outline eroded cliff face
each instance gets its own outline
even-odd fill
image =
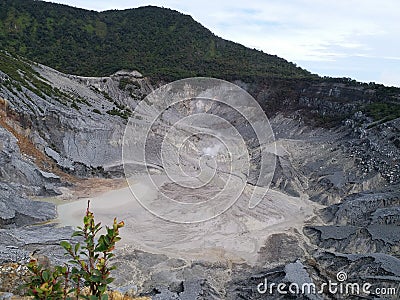
[[[365,114],[364,107],[370,103],[382,101],[382,95],[372,88],[332,82],[313,82],[272,80],[255,83],[235,82],[254,96],[269,116],[275,136],[277,165],[271,187],[293,197],[304,195],[321,206],[321,210],[316,209],[315,216],[304,228],[271,235],[260,249],[254,266],[224,262],[218,264],[205,261],[190,262],[128,248],[119,251],[116,262],[119,266],[117,285],[128,287],[135,283],[138,292],[152,295],[157,299],[191,299],[202,294],[204,299],[235,298],[254,299],[265,297],[257,292],[257,284],[266,278],[274,283],[307,280],[319,283],[335,278],[337,271],[344,270],[352,280],[361,280],[368,275],[375,286],[390,286],[399,282],[399,246],[400,123],[399,119],[377,122]],[[49,196],[58,194],[63,187],[89,177],[122,177],[121,148],[126,122],[137,105],[153,88],[148,79],[135,72],[118,72],[109,77],[91,78],[62,74],[48,67],[18,60],[18,64],[24,65],[14,72],[0,70],[0,207],[0,234],[7,237],[0,241],[0,260],[4,261],[27,256],[43,232],[51,231],[52,235],[43,240],[43,251],[57,260],[62,259],[60,253],[54,252],[54,243],[69,236],[69,230],[56,228],[52,225],[40,225],[32,229],[20,229],[21,226],[53,219],[56,215],[54,204],[28,200],[33,196]],[[258,220],[263,220],[263,206],[252,212]],[[15,246],[16,255],[8,253],[6,247]],[[326,294],[324,298],[334,298],[339,296]],[[10,64],[16,59],[6,55]],[[275,290],[274,298],[282,297]]]
[[[121,164],[121,145],[125,122],[130,115],[138,100],[151,91],[148,82],[138,73],[119,72],[110,77],[104,78],[85,78],[65,75],[43,66],[34,66],[37,73],[37,80],[48,83],[47,90],[38,95],[31,91],[28,86],[20,86],[20,90],[1,89],[1,97],[6,100],[6,123],[15,123],[24,129],[27,136],[41,152],[54,160],[59,167],[72,174],[90,176],[91,172],[95,173]],[[9,80],[5,75],[2,80]]]

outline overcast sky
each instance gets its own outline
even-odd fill
[[[280,56],[314,73],[331,76],[348,77],[367,82],[372,81],[389,85],[400,86],[400,2],[396,0],[337,0],[333,1],[315,0],[249,0],[245,1],[227,0],[186,0],[121,0],[117,1],[103,0],[51,0],[54,2],[66,4],[77,7],[100,11],[104,10],[133,8],[146,5],[154,5],[166,7],[188,14],[219,36],[268,53]]]

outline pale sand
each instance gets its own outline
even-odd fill
[[[104,225],[111,224],[114,217],[125,221],[126,226],[121,230],[122,239],[121,243],[141,250],[190,260],[199,259],[210,261],[220,261],[245,262],[251,264],[256,264],[259,250],[264,244],[268,236],[274,233],[286,232],[288,233],[301,232],[303,224],[315,216],[314,210],[318,206],[304,197],[291,197],[277,191],[270,190],[260,204],[254,209],[248,209],[248,201],[246,197],[241,198],[227,211],[221,215],[209,221],[193,224],[179,224],[163,220],[155,216],[142,207],[134,197],[130,189],[127,187],[114,190],[98,195],[63,204],[58,205],[59,221],[61,225],[78,226],[82,224],[82,220],[87,204],[87,200],[91,199],[91,210],[95,213],[96,221],[101,221]],[[156,201],[158,193],[145,176],[139,176],[132,179],[132,188],[136,195],[144,199]],[[158,179],[162,183],[165,178],[162,174]]]

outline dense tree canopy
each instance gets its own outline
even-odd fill
[[[260,76],[264,77],[301,78],[315,77],[310,73],[283,59],[220,38],[187,15],[172,10],[150,6],[120,11],[115,10],[102,12],[90,11],[47,2],[28,0],[1,0],[0,5],[0,48],[50,66],[67,73],[91,76],[108,75],[120,69],[136,69],[149,76],[164,76],[170,79],[174,79],[192,76],[212,76],[222,78]]]

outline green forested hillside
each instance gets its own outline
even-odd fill
[[[108,75],[120,69],[136,69],[150,76],[166,76],[171,79],[193,76],[211,76],[225,78],[254,76],[288,78],[315,77],[308,72],[281,58],[263,53],[223,39],[216,36],[189,16],[172,10],[150,6],[120,11],[95,12],[46,2],[29,0],[0,0],[0,49],[21,55],[38,62],[48,65],[66,73],[91,76]]]

